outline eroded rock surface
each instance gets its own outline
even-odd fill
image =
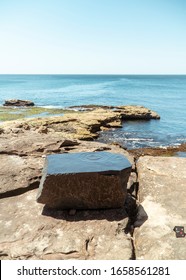
[[[0,238],[0,258],[3,259],[130,259],[133,255],[133,251],[130,236],[124,234],[123,230],[128,222],[127,214],[123,208],[117,210],[77,211],[64,212],[60,210],[50,210],[36,202],[36,196],[37,190],[30,190],[38,187],[46,154],[63,153],[67,153],[105,151],[109,151],[122,154],[128,158],[133,165],[133,158],[125,150],[113,145],[109,145],[93,142],[82,141],[65,138],[60,138],[60,135],[52,134],[47,136],[34,131],[30,133],[27,129],[18,137],[11,132],[10,143],[6,141],[6,133],[1,139],[0,169],[1,179],[0,184],[1,198],[0,202],[1,204],[0,225],[1,229]]]
[[[131,106],[127,105],[129,106],[118,106],[116,110],[116,112],[118,112],[120,113],[123,120],[145,120],[156,119],[160,119],[160,116],[155,112],[145,107],[141,106]]]
[[[109,127],[116,126],[116,124],[121,125],[121,118],[120,114],[112,111],[101,109],[96,109],[98,110],[88,112],[80,113],[68,113],[63,116],[56,117],[25,119],[5,122],[1,124],[2,131],[1,136],[4,138],[8,137],[10,139],[12,134],[20,138],[24,136],[26,132],[31,135],[32,134],[50,135],[51,137],[55,134],[56,137],[60,138],[86,140],[92,140],[98,137],[98,132],[104,127]]]
[[[139,259],[155,260],[180,259],[186,260],[186,238],[176,238],[173,229],[176,226],[186,226],[186,158],[166,157],[154,157],[146,156],[140,158],[137,164],[139,187],[139,199],[148,216],[148,220],[139,228],[135,230],[135,244],[136,258]]]
[[[151,148],[149,147],[145,148],[135,149],[130,150],[130,154],[132,154],[136,159],[140,157],[141,156],[152,156],[156,157],[159,156],[163,156],[167,157],[174,156],[186,157],[186,143],[184,143],[178,146],[162,147],[164,148],[158,147]]]
[[[97,108],[94,110],[83,113],[79,113],[67,114],[61,117],[57,117],[12,121],[1,124],[0,133],[0,173],[1,177],[0,184],[1,211],[0,216],[0,259],[129,259],[134,257],[133,247],[131,241],[130,236],[126,235],[123,230],[128,223],[128,216],[123,208],[117,210],[77,211],[77,212],[72,209],[69,213],[61,210],[49,210],[36,202],[36,196],[37,190],[33,190],[38,187],[41,176],[41,172],[46,155],[58,153],[68,153],[106,151],[122,154],[127,157],[133,166],[133,172],[135,168],[133,157],[129,155],[127,151],[116,145],[110,145],[80,140],[92,140],[98,137],[98,131],[121,126],[122,117],[121,113],[112,108]],[[136,180],[134,173],[129,184],[129,188],[132,192],[133,184]]]
[[[36,119],[19,120],[6,122],[1,124],[2,130],[1,135],[13,134],[21,137],[21,134],[25,134],[25,131],[32,133],[34,131],[39,134],[57,134],[63,137],[68,136],[68,138],[83,140],[92,140],[98,137],[98,132],[105,129],[112,128],[121,127],[122,120],[129,119],[142,119],[147,120],[155,118],[156,119],[160,118],[158,114],[144,107],[138,106],[121,106],[114,109],[107,108],[103,107],[95,107],[90,111],[74,113],[67,113],[63,116],[57,117],[40,118]]]
[[[37,156],[27,156],[21,157],[17,155],[9,155],[3,154],[5,155],[0,155],[0,198],[9,196],[13,196],[33,188],[37,188],[39,184],[41,176],[41,171],[43,167],[44,158]]]
[[[0,226],[1,230],[0,239],[0,259],[79,259],[130,259],[132,256],[132,246],[130,236],[126,235],[123,230],[128,222],[128,218],[124,209],[119,209],[96,211],[77,211],[74,216],[69,215],[67,211],[58,210],[49,210],[36,202],[36,190],[32,190],[24,194],[13,197],[1,199]]]
[[[123,120],[145,120],[156,119],[160,119],[160,117],[156,112],[149,109],[143,106],[136,105],[132,105],[114,106],[94,105],[83,105],[81,106],[72,106],[69,108],[76,108],[77,110],[84,111],[91,111],[96,110],[99,108],[106,110],[111,110],[115,112],[119,113]]]

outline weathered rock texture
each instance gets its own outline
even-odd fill
[[[29,190],[30,189],[37,188],[39,184],[41,176],[41,172],[43,165],[44,159],[40,156],[25,156],[21,157],[17,155],[10,155],[4,154],[0,156],[0,178],[1,176],[0,183],[0,198],[17,195]]]
[[[106,110],[111,110],[114,112],[115,112],[119,113],[123,120],[145,120],[156,119],[160,119],[160,116],[155,112],[143,106],[133,105],[115,106],[94,105],[83,105],[81,106],[72,106],[69,108],[75,108],[81,111],[91,111],[95,110],[99,108]]]
[[[115,109],[95,108],[89,111],[85,112],[80,112],[68,113],[63,116],[57,117],[53,117],[33,119],[19,120],[6,122],[1,124],[1,135],[8,135],[10,140],[10,134],[16,135],[20,137],[24,136],[26,132],[30,134],[34,133],[39,134],[54,135],[71,139],[88,140],[92,140],[98,137],[98,131],[105,130],[111,128],[121,127],[122,123],[122,120],[129,119],[141,119],[148,120],[154,118],[159,118],[158,114],[144,107],[136,106],[122,106]]]
[[[160,119],[160,117],[157,113],[153,111],[148,109],[148,108],[141,106],[131,106],[127,105],[129,106],[118,106],[116,110],[114,110],[120,114],[123,120],[145,120],[156,119]]]
[[[96,152],[63,154],[49,155],[46,159],[43,174],[40,185],[37,201],[46,205],[52,208],[69,209],[92,209],[115,208],[123,207],[127,192],[127,183],[132,167],[127,158],[122,155],[108,152]]]
[[[105,151],[125,155],[133,164],[133,158],[124,150],[116,146],[92,142],[80,141],[59,138],[54,134],[47,137],[34,132],[29,134],[27,130],[20,135],[25,137],[18,137],[11,133],[10,142],[6,144],[5,138],[1,138],[0,171],[1,175],[0,186],[1,193],[0,234],[0,259],[128,259],[132,258],[133,254],[132,246],[130,236],[124,234],[123,230],[128,222],[127,214],[123,208],[116,210],[78,211],[71,216],[65,211],[50,210],[36,202],[36,196],[37,190],[31,190],[38,187],[46,154],[53,154],[57,152],[66,153]],[[68,212],[72,214],[73,211]]]
[[[2,105],[5,106],[13,106],[20,107],[24,106],[22,107],[29,106],[34,106],[34,102],[27,100],[11,99],[13,100],[6,100],[4,104]]]
[[[36,134],[31,134],[29,138],[29,134],[23,138],[21,137],[11,137],[9,143],[5,142],[4,141],[4,145],[1,145],[0,158],[0,173],[1,177],[0,184],[0,198],[18,194],[22,193],[30,189],[39,187],[39,183],[41,178],[45,158],[47,154],[61,153],[65,153],[72,152],[70,153],[85,152],[106,151],[108,150],[113,153],[118,153],[127,157],[134,167],[133,158],[128,153],[128,152],[116,146],[112,145],[108,146],[109,145],[94,142],[65,140],[57,140],[60,138],[41,136],[37,138]]]
[[[1,208],[0,217],[0,259],[129,259],[134,257],[133,248],[130,237],[125,234],[123,230],[128,223],[128,219],[124,209],[113,210],[79,211],[75,214],[75,211],[66,212],[61,210],[50,210],[36,202],[36,195],[39,184],[41,173],[46,155],[58,153],[68,153],[104,151],[109,151],[113,153],[119,153],[127,157],[135,169],[133,158],[125,150],[118,146],[92,142],[80,141],[83,140],[91,140],[98,137],[98,131],[120,126],[122,121],[122,117],[121,112],[116,112],[115,109],[97,108],[95,110],[83,113],[70,113],[60,117],[43,118],[5,122],[0,126],[0,199]],[[132,181],[136,180],[134,177],[130,179],[129,188],[132,192]]]
[[[112,127],[117,125],[115,124],[121,125],[121,118],[119,113],[114,112],[102,109],[98,109],[93,111],[80,113],[68,113],[63,116],[56,117],[25,119],[13,121],[9,121],[1,124],[3,131],[0,136],[8,136],[9,140],[11,135],[16,135],[20,137],[23,137],[29,134],[31,136],[36,137],[36,134],[46,135],[52,137],[55,135],[55,137],[69,139],[92,140],[98,137],[98,132],[103,128]]]
[[[36,202],[36,190],[32,190],[24,194],[13,197],[1,199],[0,226],[1,230],[0,237],[0,259],[7,259],[71,259],[130,259],[132,256],[132,246],[130,236],[126,235],[123,231],[128,221],[126,213],[124,209],[95,211],[78,211],[75,216],[70,216],[67,211],[55,210],[49,210]]]
[[[170,259],[186,259],[186,238],[177,239],[173,230],[175,226],[186,226],[186,158],[166,157],[154,157],[147,156],[139,158],[137,165],[139,184],[139,199],[148,215],[148,219],[139,229],[135,229],[135,243],[136,259],[147,259],[152,260],[157,259],[161,260]]]
[[[140,157],[141,156],[145,156],[143,155],[150,156],[155,156],[153,157],[160,156],[167,156],[165,157],[175,156],[175,157],[181,154],[186,155],[186,143],[184,143],[178,146],[169,147],[165,147],[161,148],[161,147],[152,148],[148,147],[146,148],[134,149],[130,150],[130,154],[132,154],[136,159]]]

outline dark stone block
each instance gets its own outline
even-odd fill
[[[115,208],[122,207],[126,198],[127,183],[132,167],[127,158],[120,154],[116,154],[107,152],[85,152],[81,153],[59,154],[47,156],[37,198],[37,202],[45,204],[49,207],[53,208],[70,209],[88,209],[111,208]]]
[[[22,100],[16,99],[14,100],[6,100],[4,104],[2,105],[5,106],[11,106],[22,107],[23,105],[23,107],[27,106],[25,107],[29,106],[33,106],[35,105],[34,102],[27,100]]]

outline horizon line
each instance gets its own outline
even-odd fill
[[[88,75],[101,75],[107,76],[112,75],[119,75],[132,76],[136,75],[141,76],[139,75],[144,76],[144,75],[149,76],[156,75],[163,76],[175,76],[177,75],[182,76],[180,75],[185,76],[186,74],[186,73],[147,73],[149,74],[145,73],[112,73],[77,73],[79,74],[75,73],[0,73],[0,75]]]

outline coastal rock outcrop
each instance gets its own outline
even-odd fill
[[[54,135],[59,138],[73,139],[86,140],[92,140],[98,137],[98,133],[102,127],[107,127],[111,128],[113,123],[114,128],[118,122],[121,126],[121,119],[119,113],[114,112],[101,109],[96,109],[98,110],[87,112],[75,113],[68,113],[63,116],[43,118],[24,119],[20,120],[5,122],[1,124],[4,134],[9,134],[10,139],[12,134],[19,134],[19,139],[21,136],[21,134],[25,134],[26,130],[29,130],[30,135],[34,133],[45,134],[49,137]]]
[[[156,147],[152,148],[148,147],[145,148],[135,149],[130,150],[130,154],[132,154],[136,159],[140,157],[145,155],[157,157],[155,156],[167,156],[165,157],[175,156],[186,157],[186,143],[184,143],[178,146],[162,147]]]
[[[121,116],[123,120],[145,120],[156,119],[160,119],[160,116],[155,112],[143,106],[135,106],[130,105],[126,106],[118,106],[116,110],[115,111],[120,113]]]
[[[125,106],[121,108],[128,107],[131,109],[121,109],[113,110],[102,108],[94,108],[93,110],[86,112],[81,112],[67,113],[63,116],[43,118],[24,119],[20,120],[5,122],[1,124],[1,128],[4,135],[9,134],[8,138],[10,139],[12,134],[18,134],[20,139],[21,134],[25,135],[25,132],[29,130],[31,137],[34,132],[38,134],[45,134],[49,137],[53,137],[54,134],[57,137],[72,139],[87,140],[91,140],[96,139],[99,135],[99,131],[108,129],[112,128],[121,127],[123,119],[134,118],[134,114],[136,117],[136,119],[141,119],[148,120],[151,118],[158,118],[158,115],[147,109],[143,107],[135,106]]]
[[[52,118],[47,120],[35,119],[25,121],[7,122],[3,127],[3,131],[0,141],[1,148],[0,153],[0,167],[1,171],[0,192],[1,203],[0,224],[1,229],[0,238],[0,258],[3,259],[129,259],[133,257],[133,249],[130,236],[124,233],[124,229],[128,222],[128,217],[124,208],[112,210],[77,211],[72,217],[71,213],[74,211],[51,210],[36,202],[36,195],[46,154],[84,152],[108,151],[126,156],[134,166],[133,158],[123,149],[114,145],[108,145],[94,142],[80,141],[77,136],[71,137],[74,131],[72,127],[76,119],[68,118],[61,119]],[[82,119],[78,119],[79,129],[81,125],[86,128],[87,133],[91,126],[100,122],[92,120],[89,115],[89,120]],[[42,123],[49,128],[47,134],[37,132]],[[103,123],[105,119],[102,115]]]
[[[34,102],[27,100],[12,99],[10,100],[5,100],[4,104],[2,105],[5,106],[9,106],[24,107],[33,106],[35,105]]]
[[[72,106],[69,108],[73,108],[80,111],[93,111],[99,109],[103,109],[108,111],[108,110],[119,113],[120,117],[121,115],[122,120],[145,120],[156,119],[160,119],[160,116],[154,111],[147,108],[143,106],[136,105],[132,105],[114,106],[94,105],[83,105],[81,106]]]
[[[158,157],[146,156],[140,158],[137,164],[139,187],[139,200],[148,215],[148,220],[139,228],[135,229],[134,233],[135,241],[135,250],[137,259],[156,260],[165,260],[169,259],[186,260],[186,238],[177,239],[173,230],[175,226],[185,226],[186,224],[186,176],[186,158],[166,157]]]
[[[68,113],[63,116],[57,117],[25,119],[5,122],[1,124],[0,151],[0,170],[1,175],[0,186],[1,209],[0,218],[0,225],[1,229],[0,238],[0,255],[1,259],[130,259],[135,257],[131,236],[123,231],[130,223],[130,204],[128,199],[128,204],[118,209],[85,211],[72,209],[71,211],[50,209],[36,202],[36,195],[41,177],[41,173],[44,163],[46,155],[83,152],[108,151],[126,156],[131,163],[133,172],[129,180],[128,187],[131,197],[136,195],[137,185],[137,179],[135,175],[135,166],[133,158],[129,153],[117,145],[110,145],[84,140],[92,140],[98,137],[98,131],[120,126],[122,122],[122,117],[121,112],[117,112],[116,109],[96,108],[94,110],[78,113]],[[131,203],[136,207],[134,198]]]

